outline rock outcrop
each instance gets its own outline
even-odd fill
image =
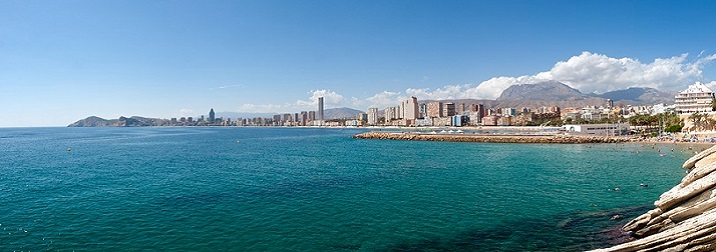
[[[369,132],[360,134],[354,136],[354,138],[365,139],[399,140],[416,141],[432,141],[455,142],[476,142],[499,143],[552,143],[565,144],[588,143],[612,143],[627,142],[635,140],[633,137],[615,136],[610,137],[600,136],[583,136],[561,135],[486,135],[464,134],[427,134],[386,132]]]
[[[611,251],[627,252],[632,251],[716,251],[716,145],[692,157],[684,163],[683,168],[690,169],[688,173],[677,186],[662,194],[654,204],[656,208],[632,220],[623,227],[623,231],[631,234],[635,240],[609,248],[594,250],[602,252]]]

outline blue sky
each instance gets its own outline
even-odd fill
[[[414,94],[419,99],[465,98],[493,99],[509,85],[555,79],[586,92],[605,92],[632,86],[654,87],[665,90],[680,90],[696,81],[716,85],[716,69],[711,62],[716,58],[716,34],[710,26],[716,22],[714,1],[338,1],[22,1],[0,0],[0,126],[63,126],[90,115],[108,118],[136,115],[165,118],[206,114],[208,110],[240,112],[296,112],[315,108],[315,96],[325,96],[327,107],[349,107],[364,110],[372,106],[382,108]]]

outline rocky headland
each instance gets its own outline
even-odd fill
[[[682,179],[681,183],[661,195],[659,199],[654,203],[655,208],[627,223],[621,230],[632,236],[635,240],[605,249],[592,250],[601,252],[656,251],[716,251],[716,145],[695,155],[683,164],[683,168],[688,169],[688,174]]]
[[[414,141],[432,141],[455,142],[472,142],[495,143],[547,143],[568,144],[591,143],[615,143],[636,141],[637,139],[633,137],[619,136],[588,136],[566,135],[487,135],[465,134],[432,134],[416,133],[384,132],[367,132],[353,136],[353,138],[364,139],[399,140]]]

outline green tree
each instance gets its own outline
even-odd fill
[[[689,120],[691,120],[693,125],[691,130],[699,130],[703,128],[703,120],[705,119],[705,115],[698,112],[694,112],[696,113],[692,113],[689,117]]]

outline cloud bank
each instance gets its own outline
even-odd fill
[[[272,112],[306,110],[316,110],[318,97],[324,97],[326,107],[352,107],[364,110],[369,107],[383,108],[395,105],[411,96],[416,96],[420,100],[469,99],[496,99],[509,86],[517,84],[531,84],[549,80],[555,80],[564,83],[585,93],[601,93],[633,87],[648,87],[663,90],[680,90],[697,80],[703,81],[703,69],[707,64],[716,59],[716,54],[706,55],[702,52],[691,60],[687,54],[666,58],[656,58],[652,62],[642,63],[639,59],[627,58],[613,58],[606,55],[585,51],[564,61],[556,62],[551,69],[531,75],[512,77],[508,76],[494,77],[475,85],[470,83],[453,85],[447,85],[435,89],[425,88],[408,88],[403,91],[383,91],[363,99],[353,97],[349,98],[329,90],[313,90],[307,99],[281,105],[256,105],[246,104],[239,109],[255,112]],[[712,87],[716,86],[716,81],[706,83]],[[421,81],[428,80],[426,75]]]

